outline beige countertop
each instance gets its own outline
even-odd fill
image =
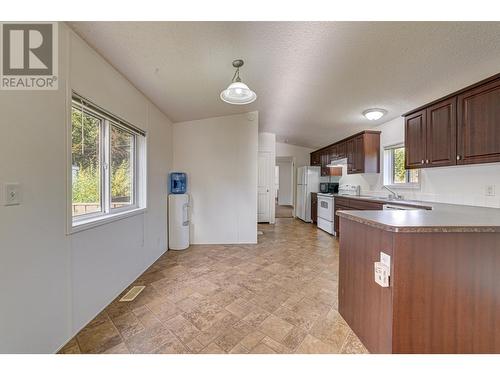
[[[352,210],[338,211],[338,216],[357,222],[394,232],[500,232],[500,209],[471,206],[448,204],[433,202],[415,201],[385,200],[380,197],[358,196],[341,196],[346,198],[402,205],[418,206],[425,209],[407,210],[363,211]]]

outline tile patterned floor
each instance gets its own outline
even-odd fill
[[[289,205],[280,205],[276,204],[275,207],[275,217],[278,218],[292,218],[293,216],[293,206]]]
[[[168,251],[131,285],[146,285],[145,289],[133,302],[118,302],[120,296],[75,336],[60,352],[65,353],[368,353],[337,311],[338,245],[336,239],[312,226],[295,219],[278,219],[276,225],[258,225],[263,232],[257,245],[196,245],[183,252]]]

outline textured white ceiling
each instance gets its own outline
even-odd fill
[[[277,133],[279,140],[303,146],[318,147],[399,116],[406,111],[486,77],[500,72],[500,22],[482,23],[468,22],[191,22],[73,22],[69,25],[144,93],[175,122],[259,110],[260,130]],[[241,77],[258,95],[257,101],[247,106],[232,106],[219,100],[220,91],[229,84],[234,72],[231,63],[234,58],[243,58],[246,64],[241,70]],[[387,116],[373,123],[365,119],[360,112],[373,106],[388,110]]]

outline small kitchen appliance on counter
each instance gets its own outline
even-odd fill
[[[338,193],[339,187],[339,183],[335,182],[321,182],[320,185],[320,193],[327,194],[334,194]]]

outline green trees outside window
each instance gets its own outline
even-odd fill
[[[103,211],[103,186],[104,172],[102,167],[104,160],[103,152],[104,148],[103,129],[105,120],[77,107],[73,107],[71,116],[72,126],[72,192],[73,216],[76,216]],[[133,171],[135,148],[135,136],[128,132],[110,123],[109,130],[110,141],[109,162],[109,184],[111,196],[110,208],[117,208],[133,204],[134,190],[134,178]]]
[[[410,170],[405,170],[405,147],[400,147],[392,149],[392,184],[418,183],[419,171],[414,169]]]

